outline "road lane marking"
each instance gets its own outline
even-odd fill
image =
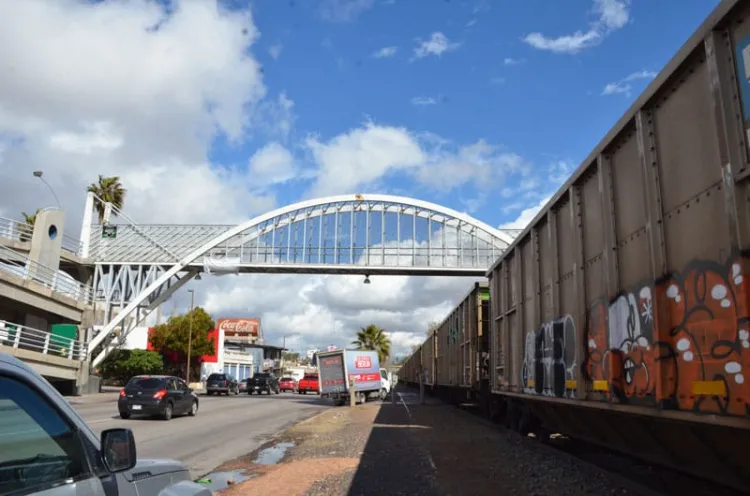
[[[405,402],[401,393],[398,393],[399,398],[402,404],[406,410],[411,421],[412,417],[410,410]]]

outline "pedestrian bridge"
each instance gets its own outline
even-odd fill
[[[283,207],[238,225],[141,225],[107,203],[102,224],[93,223],[92,212],[96,198],[89,192],[83,226],[80,258],[94,267],[94,298],[105,303],[106,309],[116,306],[123,309],[115,316],[106,315],[107,323],[89,345],[89,352],[103,344],[128,315],[135,313],[133,326],[164,301],[177,289],[201,273],[216,275],[247,273],[321,273],[332,274],[481,276],[512,242],[517,232],[500,230],[452,209],[415,199],[386,195],[345,195],[308,200]],[[107,354],[106,348],[91,363],[95,367]],[[121,329],[117,334],[122,337],[128,332]]]

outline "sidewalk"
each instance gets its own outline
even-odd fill
[[[398,404],[376,402],[351,408],[347,407],[333,408],[288,430],[270,444],[295,443],[279,464],[268,465],[254,455],[225,466],[221,470],[246,469],[242,479],[251,479],[222,491],[228,495],[320,496],[339,495],[363,496],[370,495],[538,495],[630,494],[620,489],[617,482],[599,471],[552,453],[538,442],[492,426],[467,413],[428,397],[425,405],[419,405],[417,394],[409,391],[399,395]]]

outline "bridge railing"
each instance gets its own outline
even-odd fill
[[[0,238],[5,238],[12,241],[23,242],[30,242],[33,234],[34,228],[32,225],[16,220],[0,217]],[[67,234],[63,234],[62,245],[62,250],[77,256],[80,254],[82,246],[81,240]]]
[[[54,270],[31,260],[25,255],[4,246],[0,246],[0,271],[38,283],[52,290],[70,297],[76,300],[88,303],[92,302],[93,296],[92,289],[88,286],[78,282],[70,276],[58,270]]]
[[[86,358],[86,348],[82,342],[63,336],[6,321],[0,319],[0,349],[7,347],[32,351],[47,355],[56,356],[72,360],[81,361]]]

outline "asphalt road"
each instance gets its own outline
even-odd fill
[[[201,395],[199,411],[195,417],[181,416],[167,421],[145,417],[132,417],[126,421],[119,417],[116,402],[117,394],[102,393],[101,397],[72,398],[68,400],[97,434],[106,429],[116,427],[127,427],[133,430],[139,458],[169,458],[181,460],[190,468],[192,477],[196,478],[208,473],[224,462],[250,453],[286,428],[331,406],[316,395],[300,395],[289,393],[267,396],[249,395],[210,397]]]

